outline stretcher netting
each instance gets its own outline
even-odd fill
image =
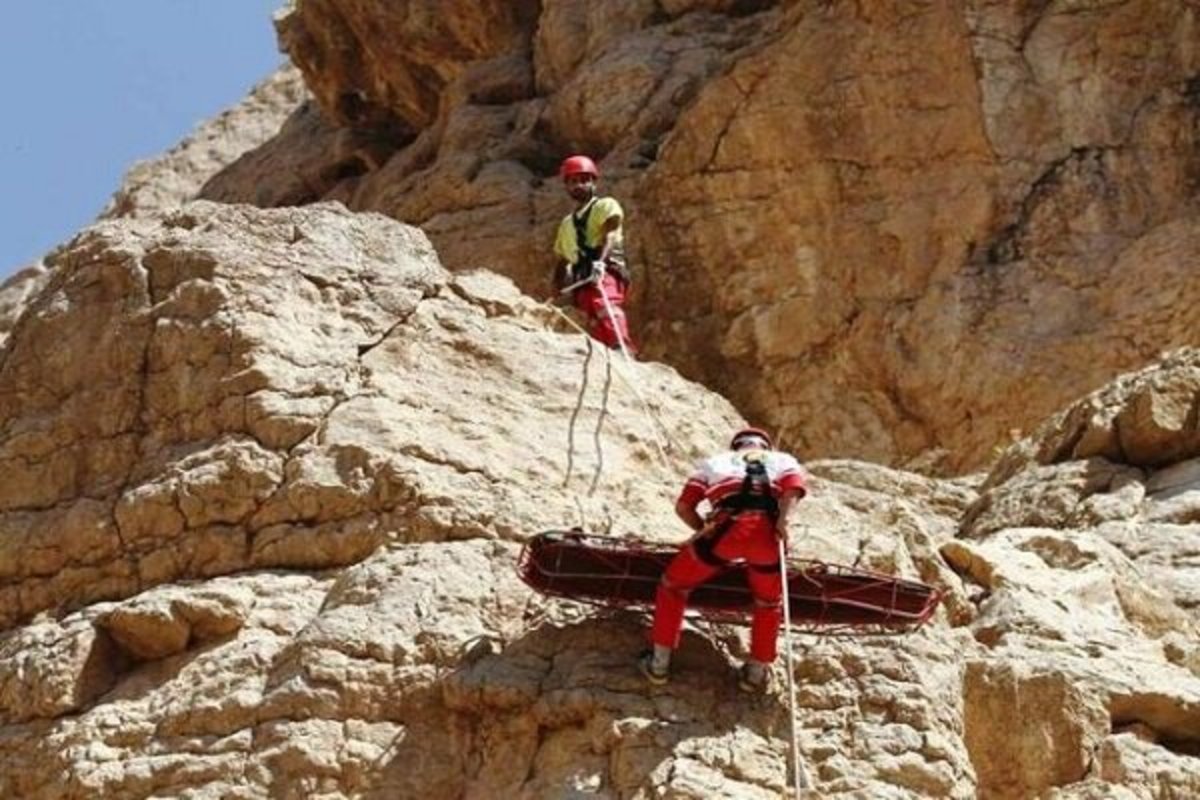
[[[539,593],[607,607],[652,610],[659,578],[679,548],[632,539],[597,536],[575,531],[546,531],[524,544],[517,567],[522,580]],[[872,571],[802,559],[788,559],[789,605],[793,627],[824,632],[901,632],[918,627],[933,615],[942,593],[926,584]],[[743,569],[735,566],[723,571],[691,592],[687,606],[709,620],[746,624],[754,603]]]

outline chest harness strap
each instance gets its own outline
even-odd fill
[[[587,233],[591,214],[599,198],[593,197],[581,210],[572,213],[572,219],[578,256],[571,269],[571,283],[581,282],[592,278],[593,262],[599,260],[602,248],[589,245]],[[625,261],[623,247],[618,244],[610,248],[605,266],[609,268],[627,285],[630,281],[629,272]]]
[[[713,552],[723,537],[728,533],[737,517],[746,512],[765,512],[773,523],[777,520],[779,512],[778,500],[772,495],[770,479],[761,453],[751,452],[744,455],[745,473],[739,490],[718,502],[712,530],[708,535],[698,538],[692,545],[700,560],[712,566],[724,567],[730,563]],[[760,566],[763,571],[775,571],[777,564]],[[750,568],[759,568],[757,564]]]

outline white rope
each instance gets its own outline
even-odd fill
[[[589,382],[590,364],[594,348],[593,337],[557,306],[543,300],[541,305],[547,307],[585,337],[587,349],[580,388],[568,425],[568,441],[567,466],[563,482],[564,489],[568,489],[573,475],[575,447],[575,426],[584,402]],[[593,434],[596,462],[587,494],[588,499],[593,497],[598,487],[604,465],[601,432],[607,414],[612,382],[613,362],[610,348],[604,348],[605,360],[605,378],[599,412]],[[655,414],[633,380],[618,368],[617,375],[634,393],[641,405],[641,410],[648,422],[657,453],[664,468],[669,471],[671,466],[667,453],[672,444],[669,434],[665,434],[666,448],[660,431],[666,433],[666,427]],[[600,291],[606,314],[614,331],[618,329],[614,311],[606,294]],[[572,499],[579,515],[581,529],[586,529],[586,517],[580,497],[572,490]],[[567,294],[590,283],[598,283],[602,273],[567,287],[560,293]],[[624,337],[618,335],[618,344],[627,366],[632,368],[633,360],[627,349]],[[610,516],[607,527],[611,530],[612,520]]]
[[[793,776],[796,800],[800,799],[802,791],[811,787],[811,781],[800,756],[796,722],[796,700],[791,633],[790,629],[791,621],[786,554],[783,539],[779,538],[778,544],[784,624],[784,636],[785,664],[789,694],[789,717],[791,740]]]
[[[671,465],[667,457],[667,451],[677,452],[679,448],[674,443],[666,426],[654,412],[638,388],[636,382],[620,368],[616,374],[634,394],[642,407],[642,412],[649,422],[656,449],[664,467],[670,471]],[[591,335],[559,307],[547,301],[541,301],[541,305],[566,322],[569,326],[590,339]],[[611,324],[616,325],[607,296],[601,293],[602,299]],[[631,366],[633,362],[621,339],[619,343],[627,365]],[[562,290],[564,293],[594,280],[590,279]]]
[[[638,388],[635,382],[629,380],[628,384],[642,406],[643,412],[651,422],[650,429],[664,466],[669,469],[670,465],[664,444],[654,423],[658,421],[653,418],[652,412],[648,403]],[[618,329],[613,309],[607,295],[599,285],[598,280],[598,290],[611,326],[616,333]],[[633,361],[628,351],[624,337],[618,333],[617,337],[618,345],[627,365],[632,370]]]
[[[588,498],[592,497],[598,487],[604,464],[604,460],[601,433],[602,427],[607,413],[612,381],[612,363],[611,358],[606,357],[605,361],[606,371],[601,404],[593,434],[593,441],[597,459],[595,468],[588,492]]]
[[[583,365],[583,372],[579,391],[569,420],[568,431],[568,443],[567,466],[563,482],[563,488],[568,488],[573,472],[573,465],[575,449],[574,433],[576,421],[584,403],[584,399],[589,381],[590,363],[594,349],[590,338],[586,341],[587,349]]]

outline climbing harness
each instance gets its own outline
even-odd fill
[[[741,514],[749,512],[762,512],[767,514],[773,523],[778,519],[779,509],[778,500],[771,494],[771,484],[761,452],[754,451],[746,453],[741,457],[745,470],[741,484],[737,492],[717,501],[715,512],[706,525],[707,531],[703,529],[693,542],[692,547],[700,560],[714,567],[728,567],[731,563],[716,554],[715,550]],[[765,568],[773,571],[777,568],[776,564],[765,565],[747,564],[747,568],[761,570]]]
[[[778,500],[771,493],[771,483],[761,451],[750,451],[740,457],[746,468],[741,485],[737,492],[718,501],[717,508],[735,515],[751,511],[761,511],[766,513],[774,520],[778,518],[779,510]]]
[[[575,287],[582,286],[594,279],[595,264],[601,264],[604,269],[610,270],[623,282],[627,285],[631,282],[631,277],[625,258],[623,244],[617,243],[611,244],[606,259],[601,260],[602,248],[587,244],[587,230],[591,216],[599,197],[594,195],[582,209],[572,213],[571,217],[574,230],[577,255],[575,262],[571,266],[571,279]]]
[[[590,220],[591,213],[598,199],[594,194],[583,208],[572,213],[571,217],[575,235],[575,242],[577,254],[571,273],[572,279],[577,282],[592,279],[593,263],[599,260],[601,249],[587,244],[587,227]]]

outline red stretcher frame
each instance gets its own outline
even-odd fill
[[[554,531],[539,534],[524,544],[518,562],[518,572],[523,581],[538,593],[605,607],[652,611],[659,578],[679,548],[635,539],[590,535],[578,530]],[[915,629],[932,618],[943,592],[923,583],[873,571],[812,560],[788,558],[788,595],[792,627],[825,635],[904,633]],[[687,606],[709,621],[747,625],[754,602],[742,568],[733,566],[692,591]]]

